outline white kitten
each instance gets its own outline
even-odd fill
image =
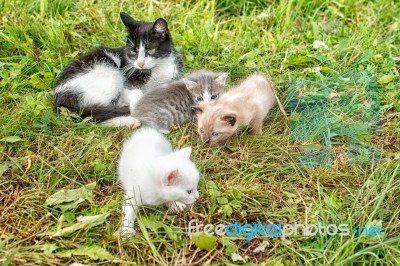
[[[194,203],[199,196],[197,189],[197,185],[199,180],[199,173],[194,163],[190,160],[191,148],[187,147],[180,150],[174,151],[166,138],[154,129],[144,128],[135,132],[124,144],[121,156],[119,162],[119,180],[125,192],[124,202],[122,210],[124,217],[123,224],[121,230],[124,236],[130,235],[135,233],[134,224],[137,208],[142,205],[155,205],[167,204],[172,212],[179,212],[186,208],[186,206]]]

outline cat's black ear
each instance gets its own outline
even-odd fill
[[[192,112],[198,115],[202,114],[204,110],[202,109],[204,108],[198,105],[196,106],[192,106],[191,108]]]
[[[226,115],[222,117],[221,116],[221,120],[226,122],[232,126],[234,126],[236,123],[237,119],[236,114],[229,114],[227,115]]]
[[[215,82],[220,85],[223,86],[225,86],[225,83],[228,76],[228,73],[224,72],[225,73],[222,73],[218,76],[215,78]]]
[[[137,21],[136,21],[128,14],[124,12],[120,12],[120,16],[121,20],[126,27],[129,28],[136,28],[137,24]]]
[[[168,31],[168,25],[167,21],[162,18],[159,18],[154,22],[153,27],[153,31],[157,34],[159,34],[165,36],[167,31]]]
[[[183,81],[185,83],[186,87],[189,91],[193,91],[197,86],[197,83],[191,80],[184,78]]]

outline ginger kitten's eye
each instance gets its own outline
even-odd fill
[[[191,194],[193,191],[193,189],[191,189],[186,191],[188,192],[186,193]]]
[[[211,100],[215,100],[217,97],[217,95],[212,95],[211,98]]]
[[[204,132],[204,131],[205,130],[201,129],[199,130],[202,135]]]
[[[217,137],[219,134],[219,132],[217,132],[213,131],[211,134],[212,136]]]
[[[201,96],[197,96],[196,99],[198,101],[203,101],[203,97]]]

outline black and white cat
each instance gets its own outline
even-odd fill
[[[181,55],[175,50],[172,38],[169,31],[167,22],[162,17],[153,22],[137,21],[122,11],[119,16],[129,32],[125,46],[117,48],[100,47],[75,59],[64,69],[55,85],[55,107],[65,107],[74,112],[78,113],[83,117],[92,116],[95,122],[101,122],[115,117],[129,115],[130,111],[148,88],[155,87],[180,77],[183,70],[183,61]]]

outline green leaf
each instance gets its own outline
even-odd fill
[[[2,176],[4,172],[8,169],[8,165],[3,163],[4,164],[0,164],[0,178]]]
[[[395,76],[394,75],[390,75],[391,74],[387,75],[383,75],[378,81],[378,83],[382,85],[387,84],[394,80]]]
[[[163,223],[156,218],[158,217],[151,217],[153,216],[147,217],[143,216],[142,215],[141,220],[144,226],[148,229],[149,229],[154,232],[157,232],[158,229],[163,227]]]
[[[233,195],[236,200],[241,200],[242,196],[242,194],[238,189],[234,188],[233,191]]]
[[[238,248],[235,243],[231,241],[227,238],[223,238],[221,241],[222,244],[225,248],[225,253],[227,256],[231,256],[233,253],[237,253],[238,252]]]
[[[78,222],[70,226],[63,228],[57,228],[59,229],[55,232],[51,232],[45,234],[51,237],[55,237],[66,236],[72,234],[72,233],[82,229],[89,229],[100,224],[104,223],[106,219],[110,214],[110,212],[108,212],[100,215],[88,216],[81,216],[77,218]],[[63,217],[62,215],[60,219]]]
[[[0,141],[5,142],[13,143],[23,141],[23,139],[17,136],[10,136],[8,137],[7,137],[0,139]]]
[[[96,181],[87,185],[81,187],[77,189],[71,189],[69,190],[63,189],[55,193],[48,198],[45,203],[45,206],[54,206],[64,211],[70,209],[76,208],[80,203],[86,200],[91,201],[93,194],[93,190],[96,185]]]
[[[46,245],[45,243],[41,249],[43,252],[43,254],[47,255],[51,255],[57,248],[58,250],[58,246],[56,244],[52,243],[46,243]]]
[[[315,59],[311,57],[299,55],[292,55],[294,56],[290,56],[287,61],[286,64],[290,66],[305,65],[312,65],[315,61]]]
[[[82,246],[78,248],[70,250],[59,252],[54,255],[61,258],[70,258],[73,256],[86,256],[90,258],[90,259],[104,261],[110,261],[114,260],[114,256],[109,252],[105,249],[99,246],[95,245],[91,246]]]
[[[223,205],[222,209],[224,217],[229,217],[233,212],[232,207],[229,205]]]
[[[163,227],[166,233],[171,240],[175,242],[176,241],[178,240],[180,232],[176,229],[174,229],[164,224]]]
[[[245,260],[237,253],[232,253],[231,256],[231,258],[233,262],[240,261],[245,262]]]
[[[202,233],[192,235],[193,239],[194,242],[197,247],[203,250],[211,251],[217,247],[217,242],[215,237],[211,235],[206,235],[206,234],[202,232]]]
[[[217,198],[217,200],[220,205],[224,205],[228,203],[228,199],[224,197],[221,197]]]
[[[241,206],[241,202],[237,200],[232,200],[230,203],[230,205],[234,208],[240,208]]]

